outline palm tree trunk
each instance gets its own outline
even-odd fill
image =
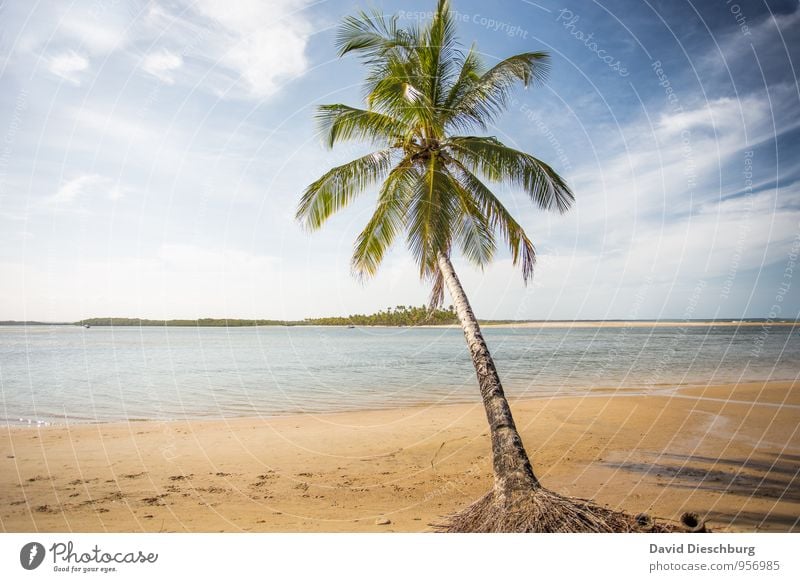
[[[480,327],[450,260],[446,255],[439,253],[438,264],[454,303],[456,313],[461,324],[476,372],[481,395],[490,429],[493,458],[494,480],[494,493],[503,495],[524,489],[538,488],[539,484],[516,427],[493,360],[481,332]]]

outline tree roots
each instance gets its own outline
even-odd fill
[[[649,532],[660,533],[678,531],[677,527],[672,524],[643,519],[641,515],[635,516],[601,507],[587,500],[566,497],[541,487],[512,493],[501,496],[492,491],[462,511],[433,526],[440,531],[451,533],[600,533],[627,532]]]

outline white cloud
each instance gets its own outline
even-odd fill
[[[737,61],[756,52],[761,58],[768,52],[775,51],[779,54],[786,55],[788,51],[786,44],[786,38],[796,34],[800,23],[800,9],[787,14],[770,14],[749,27],[748,33],[745,37],[740,28],[733,28],[728,33],[721,36],[718,43],[719,50],[709,52],[701,57],[700,62],[704,69],[719,69],[721,62],[728,66],[735,66]]]
[[[0,263],[3,271],[13,277],[0,279],[0,294],[7,299],[0,307],[0,319],[22,313],[46,320],[64,321],[84,317],[108,315],[157,318],[218,316],[222,317],[255,316],[276,313],[281,293],[274,282],[281,277],[279,261],[271,257],[230,249],[220,249],[184,244],[165,244],[153,254],[145,256],[115,256],[109,259],[83,258],[79,252],[58,261]]]
[[[53,0],[43,0],[38,2],[21,2],[12,7],[9,2],[3,3],[3,24],[7,25],[6,32],[14,32],[8,39],[17,38],[13,43],[6,43],[13,53],[41,55],[54,48],[67,46],[93,57],[100,57],[122,49],[129,43],[132,31],[131,22],[136,16],[138,8],[135,3],[116,0],[73,0],[69,2],[61,2]]]
[[[145,121],[142,117],[132,116],[108,106],[95,105],[91,107],[69,108],[68,113],[69,120],[75,124],[76,129],[87,134],[87,138],[96,141],[110,139],[119,141],[128,142],[135,139],[152,151],[152,145],[151,140],[164,137],[163,130]]]
[[[581,235],[591,231],[607,233],[608,225],[615,224],[615,232],[610,234],[623,246],[630,244],[630,238],[618,235],[621,231],[627,233],[653,221],[670,222],[678,215],[688,215],[701,204],[718,199],[725,194],[715,185],[725,165],[740,157],[739,167],[744,168],[743,151],[763,140],[776,138],[772,117],[787,109],[770,109],[770,99],[763,91],[736,100],[727,98],[712,100],[693,108],[687,106],[680,112],[664,113],[654,118],[644,117],[620,129],[619,138],[613,143],[604,132],[602,145],[597,146],[597,162],[577,168],[570,181],[577,195],[577,205],[570,217],[580,221]],[[777,132],[788,130],[796,124],[796,120],[776,118]],[[772,88],[771,100],[782,99],[781,94],[788,88]]]
[[[114,2],[104,3],[93,2],[94,6],[76,6],[69,10],[64,18],[59,21],[58,26],[59,32],[73,41],[78,43],[92,54],[99,55],[106,54],[122,48],[126,45],[128,38],[128,30],[131,16],[122,4],[118,5]],[[93,10],[99,5],[103,10]]]
[[[752,272],[785,259],[800,218],[796,205],[798,186],[759,191],[775,162],[755,144],[768,142],[797,126],[789,105],[795,87],[779,85],[735,99],[719,98],[696,104],[684,103],[683,111],[646,114],[613,132],[604,127],[597,130],[601,138],[587,144],[594,149],[595,161],[579,166],[570,178],[578,204],[567,216],[552,218],[527,212],[522,221],[535,239],[556,241],[561,256],[551,257],[541,253],[534,288],[527,291],[513,281],[507,286],[491,282],[491,271],[477,284],[476,305],[502,305],[499,312],[550,317],[639,317],[664,315],[681,316],[696,280],[709,281],[705,313],[712,315],[717,308],[744,310],[758,280],[752,278]],[[629,313],[638,289],[645,280],[652,281],[648,303],[638,314]],[[714,285],[730,278],[740,306],[731,308]],[[745,174],[752,169],[757,193],[741,197],[746,187]],[[512,298],[524,297],[517,312]],[[527,297],[537,297],[526,314]]]
[[[69,51],[50,58],[48,68],[50,72],[76,85],[80,85],[80,74],[88,69],[89,65],[88,58],[73,51]]]
[[[173,73],[182,67],[183,63],[182,57],[178,54],[165,50],[152,53],[145,56],[142,62],[141,69],[168,84],[174,83]]]
[[[123,192],[121,188],[110,179],[96,174],[85,174],[63,182],[55,194],[49,197],[47,200],[48,204],[59,206],[68,205],[85,196],[103,196],[110,200],[117,200],[123,197]]]
[[[215,47],[218,62],[228,67],[241,79],[251,95],[257,97],[265,97],[275,93],[286,80],[304,73],[309,65],[304,52],[312,28],[301,11],[305,3],[286,0],[278,0],[266,3],[255,0],[201,0],[196,6],[200,13],[214,24],[214,30],[206,46]]]
[[[234,273],[242,276],[255,275],[272,269],[278,261],[270,257],[262,256],[235,249],[215,249],[186,244],[167,243],[163,245],[158,252],[157,256],[163,266],[171,271],[186,274],[220,275],[226,273]]]
[[[681,317],[691,305],[690,299],[697,282],[704,281],[703,303],[694,313],[693,317],[711,317],[718,308],[720,315],[744,315],[748,301],[759,301],[758,297],[748,299],[763,283],[751,276],[753,271],[786,262],[796,237],[800,210],[779,201],[797,199],[798,187],[792,187],[704,205],[694,217],[649,228],[627,229],[621,224],[612,228],[624,230],[629,243],[613,250],[563,247],[539,254],[533,285],[523,286],[519,272],[507,259],[498,260],[482,274],[461,261],[456,266],[479,317],[547,318],[556,319]],[[757,305],[750,316],[761,313]]]
[[[671,136],[682,131],[697,131],[708,130],[716,132],[725,132],[733,130],[749,117],[751,122],[762,122],[767,113],[763,106],[763,98],[749,97],[740,101],[728,98],[722,98],[707,102],[704,106],[675,113],[665,113],[660,117],[657,129],[663,131],[664,136]]]
[[[39,9],[19,10],[17,16],[25,19],[19,41],[12,48],[17,57],[61,52],[48,65],[53,73],[75,84],[80,84],[80,73],[88,69],[89,61],[100,62],[111,56],[145,54],[141,69],[168,83],[180,81],[173,74],[178,69],[185,69],[183,76],[194,86],[199,80],[203,88],[220,96],[227,95],[237,98],[263,98],[274,94],[289,80],[306,72],[309,66],[305,53],[308,40],[314,31],[304,10],[311,0],[197,0],[178,0],[160,3],[100,2],[93,0],[79,0],[72,3],[47,2]],[[161,51],[153,52],[154,47],[164,47]]]

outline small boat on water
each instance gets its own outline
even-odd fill
[[[88,329],[91,327],[88,323],[87,324],[83,324],[83,328]]]
[[[346,326],[348,327],[346,328],[350,329],[354,329],[356,325],[350,324]]]

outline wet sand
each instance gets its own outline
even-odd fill
[[[180,422],[142,422],[34,428],[8,426],[0,430],[0,525],[3,531],[113,531],[117,532],[160,531],[426,531],[431,523],[475,500],[491,486],[491,459],[485,419],[480,405],[461,404],[388,410],[270,418]],[[512,408],[540,480],[549,488],[632,512],[646,511],[661,518],[676,519],[685,511],[699,512],[716,531],[800,531],[800,382],[765,383],[681,388],[669,393],[638,394],[633,390],[582,397],[543,398],[513,401]]]

